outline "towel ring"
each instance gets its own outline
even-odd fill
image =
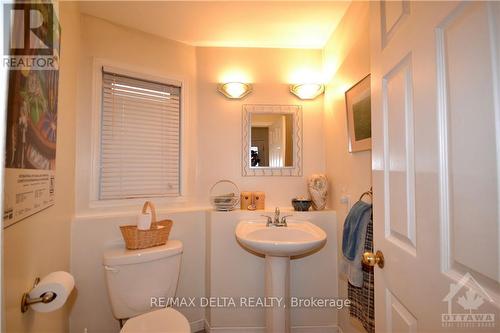
[[[372,201],[373,199],[373,194],[372,187],[370,187],[370,190],[363,193],[361,195],[359,198],[359,202],[360,201],[362,200],[364,196],[368,195]]]

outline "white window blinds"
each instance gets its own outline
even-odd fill
[[[103,68],[102,79],[102,101],[100,174],[99,199],[103,200],[165,196],[169,197],[180,196],[180,101],[181,87],[148,81],[107,72]]]

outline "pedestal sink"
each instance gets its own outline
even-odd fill
[[[324,245],[326,241],[326,234],[322,229],[307,221],[288,219],[286,227],[266,226],[266,220],[245,220],[238,223],[235,233],[237,239],[241,245],[257,253],[265,255],[265,286],[266,298],[283,300],[280,306],[266,307],[266,331],[270,333],[281,332],[286,333],[290,332],[289,288],[289,278],[290,256],[304,255],[317,249]]]

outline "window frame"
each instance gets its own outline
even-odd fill
[[[134,205],[139,205],[148,200],[153,200],[159,204],[174,204],[186,202],[186,170],[185,165],[186,149],[185,145],[186,139],[186,125],[185,121],[186,115],[187,87],[186,80],[175,75],[159,76],[149,71],[102,59],[94,58],[92,76],[92,105],[91,128],[91,158],[89,200],[89,208],[116,207]],[[145,80],[177,86],[181,88],[180,99],[180,129],[179,150],[180,154],[179,173],[179,177],[180,195],[175,197],[154,196],[139,198],[107,199],[99,199],[100,175],[101,143],[102,96],[102,82],[103,70],[121,75],[127,76],[141,80]]]

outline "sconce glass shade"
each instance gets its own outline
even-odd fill
[[[290,85],[290,92],[295,95],[299,98],[303,100],[311,100],[322,94],[324,91],[324,85],[322,84],[297,84],[295,85]]]
[[[218,91],[226,97],[232,99],[240,99],[244,97],[249,94],[252,90],[252,86],[249,84],[238,82],[226,82],[228,83],[219,84],[218,87]]]

